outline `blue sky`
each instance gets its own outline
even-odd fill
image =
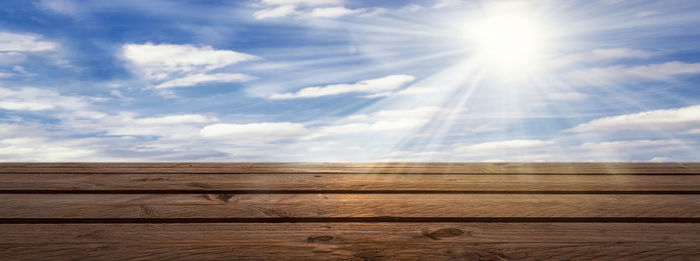
[[[8,0],[0,2],[0,161],[700,161],[700,2],[691,0],[482,1],[470,0],[374,1],[331,0],[149,1]]]

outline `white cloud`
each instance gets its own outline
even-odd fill
[[[122,112],[115,115],[106,115],[93,119],[88,120],[82,119],[64,122],[64,127],[69,128],[76,128],[84,130],[89,130],[93,132],[104,132],[105,135],[116,136],[147,136],[166,137],[172,139],[183,139],[196,137],[198,130],[204,125],[219,121],[216,117],[207,116],[198,114],[178,114],[149,117],[138,117],[136,114],[128,112]]]
[[[501,140],[478,143],[470,144],[459,144],[453,147],[452,151],[442,151],[447,153],[437,158],[438,160],[481,161],[489,162],[512,161],[550,161],[554,160],[559,156],[569,156],[558,151],[557,145],[554,141],[534,139],[515,139],[511,140]]]
[[[248,81],[255,78],[245,74],[225,72],[212,73],[212,71],[242,62],[259,59],[258,57],[248,54],[227,50],[218,50],[208,46],[161,44],[146,43],[144,44],[127,44],[122,46],[121,51],[122,56],[127,60],[136,72],[145,76],[153,85],[154,89],[162,89],[193,86],[203,83],[224,83]]]
[[[430,122],[430,120],[438,115],[447,112],[443,109],[438,107],[416,107],[418,108],[399,110],[384,110],[367,114],[358,114],[349,116],[336,124],[323,126],[316,128],[313,133],[305,137],[305,139],[313,139],[326,136],[369,133],[387,131],[409,130],[421,127]]]
[[[68,15],[75,15],[82,10],[81,6],[77,4],[71,0],[42,0],[37,3],[38,7],[61,14]]]
[[[569,65],[577,65],[583,63],[592,63],[628,59],[647,59],[661,54],[661,52],[624,48],[612,48],[608,49],[596,49],[589,52],[568,55],[555,59],[554,64],[558,66]]]
[[[465,3],[465,1],[463,0],[438,0],[433,6],[433,8],[440,9],[444,8],[449,7],[460,5]]]
[[[286,99],[311,98],[357,92],[362,93],[380,93],[395,90],[400,88],[406,84],[415,80],[415,77],[410,75],[391,75],[385,77],[361,81],[351,84],[336,84],[324,86],[310,87],[304,88],[295,93],[275,93],[270,96],[271,99]]]
[[[27,87],[15,89],[4,88],[0,87],[0,109],[26,111],[37,111],[61,109],[72,110],[82,110],[89,104],[82,98],[62,95],[54,91],[37,88]]]
[[[567,156],[577,160],[598,161],[628,161],[632,160],[667,161],[670,159],[677,161],[697,161],[698,157],[697,146],[697,142],[691,140],[669,139],[662,139],[660,140],[619,140],[600,142],[587,142],[583,144],[563,149],[560,157]]]
[[[610,49],[597,49],[585,55],[590,59],[597,60],[605,60],[628,59],[632,58],[639,59],[646,59],[660,54],[659,52],[655,52],[635,49],[623,48],[614,48]]]
[[[363,96],[365,98],[372,98],[392,96],[416,95],[420,95],[433,94],[445,90],[440,88],[434,87],[426,87],[412,86],[401,90],[392,92],[391,91],[387,92],[381,92]]]
[[[677,139],[672,139],[668,140],[636,140],[612,141],[593,143],[588,142],[578,146],[576,148],[590,151],[598,153],[618,153],[622,151],[646,154],[647,152],[643,152],[639,150],[650,150],[657,153],[664,152],[667,150],[676,150],[679,146],[683,146],[688,143]]]
[[[0,64],[12,64],[21,62],[26,59],[28,53],[41,53],[54,50],[58,48],[59,44],[54,42],[43,40],[41,35],[26,33],[16,33],[0,31]]]
[[[310,17],[325,18],[335,18],[352,14],[360,13],[365,11],[365,9],[350,9],[340,6],[330,7],[316,8],[312,9],[309,15]]]
[[[173,138],[178,138],[197,135],[199,130],[203,125],[218,121],[215,117],[193,114],[177,114],[152,117],[138,117],[135,113],[125,112],[110,114],[94,110],[93,103],[100,100],[95,98],[63,95],[55,91],[36,88],[27,87],[16,89],[0,88],[0,110],[6,110],[40,112],[45,116],[59,120],[52,127],[74,134],[104,133],[105,135],[128,136],[153,136]],[[17,132],[22,134],[27,132]]]
[[[258,6],[262,8],[258,10],[252,15],[257,19],[265,19],[292,16],[304,18],[335,18],[353,14],[358,14],[363,13],[372,15],[373,14],[379,14],[385,11],[383,8],[377,8],[368,13],[366,9],[349,9],[343,6],[344,1],[340,0],[260,0]]]
[[[292,5],[284,5],[280,6],[269,8],[259,10],[255,12],[254,13],[254,17],[259,20],[264,19],[282,17],[288,16],[296,12],[296,6]]]
[[[343,3],[343,1],[341,0],[260,0],[261,3],[267,5],[306,5],[310,6],[327,5],[338,5]]]
[[[507,140],[487,142],[468,145],[457,145],[452,152],[443,153],[438,159],[480,161],[564,161],[568,162],[583,161],[645,161],[654,159],[661,160],[673,159],[683,161],[692,161],[697,160],[698,154],[694,149],[697,142],[677,139],[651,140],[616,140],[600,142],[588,142],[581,144],[572,144],[554,140]],[[432,159],[424,157],[423,160]],[[407,156],[415,156],[414,153]]]
[[[674,61],[658,64],[635,66],[620,66],[622,65],[604,67],[600,67],[577,70],[564,74],[563,78],[568,85],[581,86],[603,86],[638,82],[649,81],[666,81],[671,80],[677,76],[695,74],[700,74],[700,63],[687,63]]]
[[[411,12],[415,12],[419,11],[423,9],[423,6],[416,4],[409,4],[399,9],[402,11]]]
[[[364,120],[368,121],[389,120],[407,118],[429,118],[435,116],[435,115],[444,111],[442,108],[429,106],[419,107],[410,109],[390,110],[383,110],[372,113],[366,114],[358,114],[349,116],[348,119],[353,120]]]
[[[437,107],[419,107],[414,109],[398,110],[384,110],[367,114],[359,114],[348,116],[334,123],[311,126],[306,126],[305,124],[285,122],[265,122],[242,124],[228,124],[220,123],[208,125],[201,129],[200,133],[202,137],[213,139],[231,139],[242,144],[248,141],[271,141],[285,139],[297,139],[297,141],[307,141],[322,137],[355,134],[362,134],[392,131],[409,130],[423,126],[429,122],[431,118],[446,111]]]
[[[215,82],[239,82],[248,81],[252,79],[252,77],[248,75],[237,73],[216,73],[212,74],[197,74],[189,75],[184,77],[171,80],[158,84],[153,88],[160,89],[170,88],[177,87],[181,87],[194,86],[202,83]]]
[[[552,141],[534,140],[507,140],[503,141],[497,141],[487,142],[469,145],[465,145],[455,148],[455,151],[461,153],[467,152],[470,153],[486,153],[501,152],[508,153],[520,150],[527,149],[533,149],[542,148],[554,144]]]
[[[53,42],[41,40],[42,37],[40,35],[24,33],[20,33],[0,32],[0,52],[38,52],[54,50],[58,47],[58,44]]]
[[[286,122],[263,122],[261,123],[237,124],[215,124],[206,126],[200,130],[201,136],[208,138],[240,139],[239,141],[244,142],[248,139],[257,139],[272,140],[285,139],[297,137],[306,133],[307,129],[301,124]]]
[[[150,79],[157,80],[163,80],[175,74],[202,73],[241,62],[258,59],[258,57],[251,55],[228,50],[217,50],[209,46],[180,45],[170,44],[159,44],[147,43],[145,44],[127,44],[122,47],[123,56]]]
[[[26,138],[16,138],[0,139],[0,161],[84,161],[94,155],[96,151],[92,149],[85,148],[80,146],[80,142],[72,141],[54,141],[41,137]]]
[[[692,106],[674,109],[656,110],[642,112],[638,113],[615,116],[596,119],[586,123],[581,124],[564,132],[578,133],[585,132],[619,132],[623,131],[630,132],[657,131],[670,131],[676,133],[683,133],[690,134],[700,132],[700,105]]]
[[[640,17],[647,17],[656,15],[660,14],[660,12],[652,11],[642,11],[644,12],[639,12],[635,14],[635,16]]]
[[[0,64],[10,64],[17,63],[23,61],[26,57],[26,55],[20,52],[0,52]]]
[[[565,101],[577,101],[584,100],[588,98],[588,95],[578,92],[557,92],[553,93],[547,93],[546,98],[550,100]]]
[[[131,119],[130,121],[135,124],[142,125],[155,125],[153,124],[167,125],[187,123],[205,123],[214,121],[218,120],[215,118],[197,114],[183,114],[181,115],[171,115],[155,117],[150,117]]]
[[[352,123],[340,125],[334,125],[321,128],[319,134],[311,136],[314,138],[322,136],[334,135],[351,134],[373,132],[381,131],[402,130],[419,127],[425,125],[428,121],[428,119],[398,119],[396,120],[391,120],[379,121],[371,123]]]

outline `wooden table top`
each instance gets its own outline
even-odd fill
[[[0,260],[430,260],[700,260],[700,163],[0,163]]]

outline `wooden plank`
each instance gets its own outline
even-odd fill
[[[548,194],[0,194],[0,218],[244,218],[307,217],[495,217],[607,217],[656,218],[700,218],[700,195],[637,195],[579,194],[556,195]]]
[[[449,174],[438,175],[366,174],[200,174],[195,175],[151,174],[0,174],[0,191],[44,190],[61,191],[135,191],[143,190],[166,191],[170,190],[189,191],[260,191],[292,190],[329,191],[335,190],[348,191],[489,191],[560,191],[564,192],[609,191],[700,191],[700,175],[506,175],[471,175]]]
[[[174,260],[210,260],[233,259],[255,260],[266,259],[297,260],[301,259],[326,260],[438,260],[473,259],[500,260],[507,259],[552,260],[589,259],[602,260],[694,260],[700,257],[700,224],[552,223],[317,223],[273,224],[247,223],[236,224],[217,223],[211,224],[7,224],[0,226],[0,256],[10,260],[70,259],[75,260],[122,260],[126,259],[145,260],[161,259]]]
[[[700,163],[62,163],[0,163],[0,173],[421,173],[506,174],[700,174]]]
[[[340,244],[385,243],[407,244],[437,242],[468,243],[556,243],[633,242],[656,243],[660,242],[691,243],[700,243],[700,223],[640,223],[636,224],[622,223],[453,223],[434,223],[420,222],[418,223],[226,223],[192,224],[185,223],[163,224],[4,224],[0,226],[0,244],[24,243],[39,244],[59,243],[64,244],[87,244],[96,242],[113,244],[136,243],[214,243],[247,244],[254,242],[273,244],[295,244],[312,243],[336,245]]]
[[[85,260],[164,259],[174,260],[269,259],[292,260],[467,260],[480,259],[495,260],[514,259],[537,260],[700,260],[700,163],[129,163],[0,163],[0,223],[0,257],[10,260],[65,259]],[[293,218],[306,219],[297,223],[266,223],[287,222]],[[384,221],[367,223],[360,220]]]
[[[694,243],[615,243],[611,242],[599,243],[483,243],[473,244],[436,242],[415,244],[401,244],[379,243],[340,245],[298,244],[292,245],[278,245],[252,242],[244,245],[228,244],[197,244],[193,243],[173,244],[105,244],[101,243],[85,244],[0,244],[0,255],[7,260],[696,260],[700,259],[700,244]]]

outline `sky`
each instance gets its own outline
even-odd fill
[[[378,1],[360,0],[200,0],[101,1],[97,0],[5,0],[0,2],[0,161],[271,161],[276,162],[317,161],[531,161],[700,161],[700,0],[573,0],[569,1],[455,0]]]

